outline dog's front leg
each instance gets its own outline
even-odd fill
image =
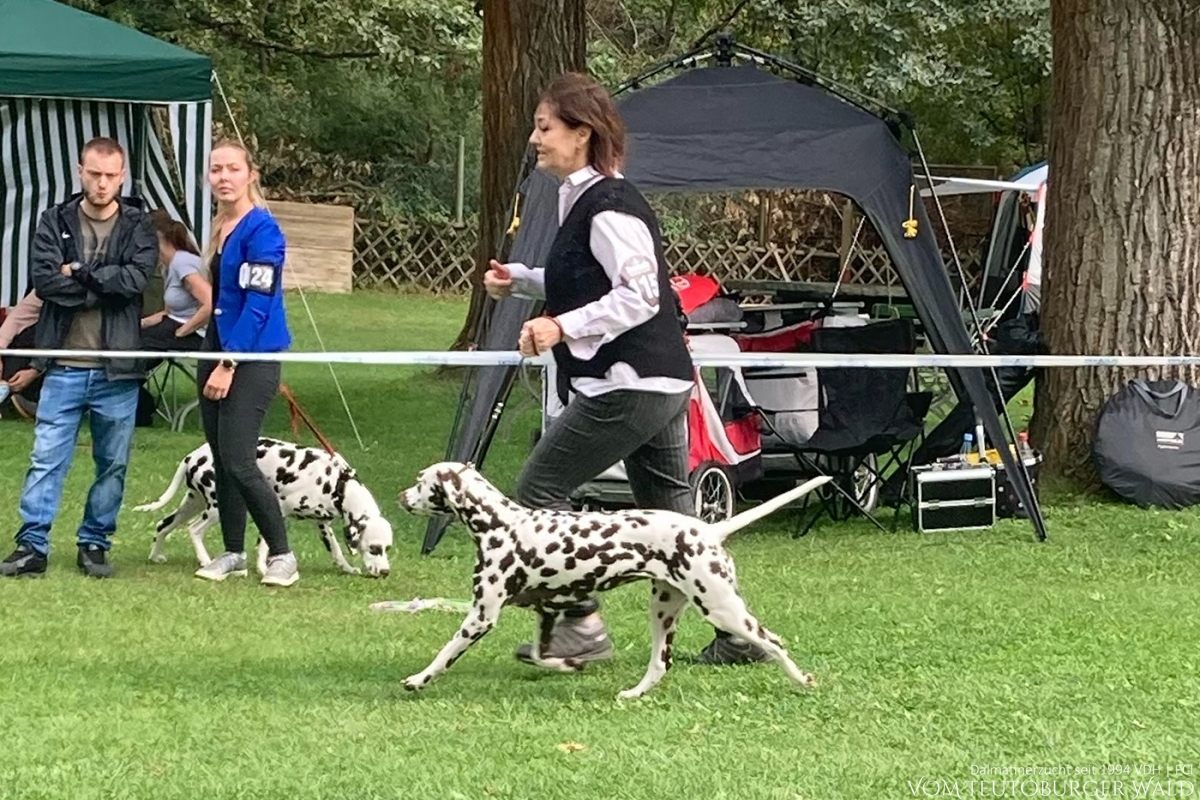
[[[650,619],[652,642],[648,670],[640,682],[633,688],[620,692],[618,697],[625,699],[640,697],[656,685],[671,666],[671,647],[675,626],[688,601],[686,595],[665,581],[655,580],[652,584],[652,596],[650,606]]]
[[[335,564],[346,574],[360,574],[360,570],[348,562],[344,555],[333,529],[329,523],[320,520],[318,524],[321,537]]]
[[[441,649],[430,665],[421,672],[410,676],[403,681],[404,688],[411,691],[422,689],[443,673],[464,654],[466,650],[490,631],[498,619],[502,605],[498,600],[489,601],[475,601],[455,636]]]

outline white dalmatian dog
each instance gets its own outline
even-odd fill
[[[346,574],[360,574],[360,570],[346,559],[333,528],[334,521],[341,519],[349,551],[361,554],[366,572],[373,577],[386,577],[390,570],[388,552],[393,543],[393,530],[372,495],[341,455],[262,436],[257,443],[257,465],[279,499],[284,516],[315,521],[335,564]],[[170,485],[157,501],[135,507],[136,511],[154,511],[163,508],[184,484],[188,491],[179,507],[158,522],[149,560],[163,564],[167,559],[162,546],[173,529],[186,525],[199,563],[204,567],[211,560],[203,541],[206,530],[219,524],[215,476],[210,447],[205,443],[188,454],[180,463]],[[261,575],[266,569],[267,546],[260,536],[257,547],[257,567]]]
[[[459,630],[424,670],[404,680],[406,690],[421,690],[445,671],[496,624],[503,605],[530,607],[541,616],[532,654],[536,665],[561,671],[581,671],[583,665],[570,659],[541,658],[560,612],[593,593],[640,579],[651,579],[650,620],[653,642],[648,671],[637,685],[620,693],[619,698],[638,698],[657,684],[671,665],[671,643],[678,618],[690,602],[711,625],[758,645],[799,685],[812,686],[813,676],[799,670],[784,650],[781,639],[761,625],[749,611],[738,590],[734,564],[723,543],[729,535],[829,481],[822,475],[725,521],[709,524],[690,516],[662,510],[627,510],[608,512],[568,512],[528,509],[509,499],[470,465],[443,461],[420,472],[416,484],[400,492],[398,501],[402,508],[419,515],[453,514],[466,524],[476,542],[478,555],[473,580],[473,604]]]

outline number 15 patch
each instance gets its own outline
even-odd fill
[[[276,270],[274,266],[267,264],[261,264],[243,263],[239,270],[239,284],[241,288],[266,294],[274,294],[276,281]]]

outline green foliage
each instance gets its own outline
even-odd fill
[[[437,213],[453,206],[459,135],[466,138],[465,190],[469,209],[478,193],[479,114],[481,25],[471,0],[442,0],[436,4],[405,0],[287,0],[172,0],[118,0],[104,4],[91,0],[74,0],[77,5],[212,57],[229,107],[218,97],[214,115],[226,134],[239,132],[255,145],[263,168],[264,182],[274,196],[350,201],[361,209],[411,214]]]
[[[68,0],[78,6],[212,56],[233,112],[232,121],[218,103],[217,119],[228,128],[232,122],[258,146],[268,188],[278,196],[350,201],[361,209],[444,216],[454,203],[458,137],[466,137],[466,212],[476,211],[482,124],[480,110],[482,25],[472,0]],[[725,25],[748,45],[781,55],[828,78],[914,114],[926,153],[933,162],[995,165],[1005,171],[1044,157],[1050,62],[1048,0],[625,0],[588,0],[590,71],[612,87],[660,60],[687,50],[697,38]]]

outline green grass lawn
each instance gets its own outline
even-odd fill
[[[1197,586],[1200,514],[1146,512],[1107,502],[1048,497],[1049,542],[1037,544],[1027,523],[1006,521],[984,532],[883,534],[863,522],[825,523],[800,541],[790,538],[793,520],[783,513],[730,541],[750,606],[820,683],[814,691],[796,691],[776,665],[715,669],[679,663],[643,701],[617,702],[615,694],[641,678],[649,652],[645,583],[607,594],[605,613],[617,646],[616,658],[576,676],[543,673],[514,661],[511,651],[532,633],[533,615],[510,608],[496,629],[422,695],[404,693],[399,680],[423,668],[459,624],[455,614],[370,611],[375,600],[468,596],[473,557],[462,527],[455,526],[432,557],[418,555],[425,523],[398,510],[395,493],[444,451],[460,385],[425,368],[340,366],[336,370],[367,448],[356,441],[326,366],[288,365],[284,376],[303,405],[358,469],[397,529],[391,576],[381,581],[343,576],[332,565],[310,524],[290,526],[304,577],[292,590],[268,590],[252,579],[212,585],[195,579],[191,547],[180,533],[169,541],[167,565],[146,562],[156,516],[130,510],[162,493],[181,457],[203,441],[196,422],[183,434],[139,429],[113,554],[117,579],[90,582],[75,572],[73,537],[92,465],[81,448],[69,481],[46,580],[0,582],[0,797],[29,798],[730,798],[880,798],[933,796],[945,786],[918,780],[971,782],[985,766],[1200,765]],[[309,297],[328,349],[441,349],[453,339],[466,307],[458,301],[357,293],[350,297]],[[31,443],[31,425],[7,421],[0,424],[0,529],[16,532],[18,499]],[[520,386],[485,469],[503,488],[511,488],[537,414]],[[712,635],[694,613],[685,616],[675,642],[678,657],[697,651]],[[298,350],[318,347],[301,302],[288,302]],[[286,414],[276,407],[267,433],[291,439]],[[1151,776],[1120,775],[1132,796],[1132,780],[1165,780],[1166,772]]]

